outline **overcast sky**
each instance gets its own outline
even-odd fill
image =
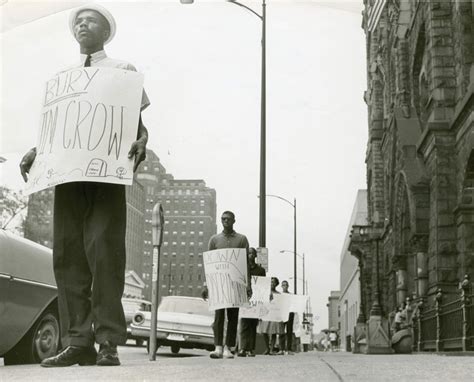
[[[339,259],[357,190],[365,187],[365,154],[367,135],[367,109],[362,97],[366,87],[365,40],[361,24],[362,0],[322,2],[316,1],[269,1],[267,7],[267,193],[279,195],[292,201],[296,196],[298,209],[298,252],[306,254],[306,270],[314,315],[321,317],[316,323],[316,332],[327,326],[327,298],[330,291],[339,289]],[[150,136],[148,147],[157,153],[166,169],[177,178],[204,179],[208,186],[216,189],[219,215],[224,209],[236,212],[236,230],[247,235],[252,246],[258,246],[258,221],[260,109],[260,21],[252,14],[223,0],[207,1],[196,0],[194,5],[182,5],[177,1],[102,2],[115,16],[118,28],[115,38],[105,49],[109,56],[132,62],[145,76],[145,87],[152,104],[142,115]],[[9,160],[0,167],[1,183],[17,189],[23,186],[17,165],[22,154],[34,145],[38,128],[42,89],[49,76],[78,60],[78,46],[69,31],[67,22],[69,14],[59,2],[24,2],[16,0],[2,6],[4,26],[1,36],[2,81],[0,154]],[[267,198],[267,246],[270,252],[270,273],[284,280],[294,275],[292,255],[278,252],[293,249],[293,208],[276,198]],[[259,12],[261,2],[247,1]],[[299,278],[303,275],[299,259]]]

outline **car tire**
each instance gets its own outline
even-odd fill
[[[180,347],[177,345],[171,345],[171,352],[174,354],[178,354],[180,350]]]
[[[14,348],[9,351],[4,357],[4,365],[12,365],[38,363],[47,358],[56,355],[60,345],[60,331],[58,315],[56,311],[52,310],[47,310],[40,316],[31,328]]]
[[[138,339],[134,340],[136,341],[136,346],[138,347],[142,347],[144,343],[144,340],[142,339]]]

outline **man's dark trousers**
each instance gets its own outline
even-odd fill
[[[124,288],[126,211],[125,186],[92,182],[73,182],[56,186],[54,205],[54,233],[53,266],[58,289],[58,296],[62,342],[64,347],[69,345],[82,346],[91,346],[95,342],[102,343],[108,340],[116,345],[126,342],[126,325],[121,300]],[[92,333],[92,323],[95,329]]]
[[[214,344],[217,346],[222,346],[224,341],[223,340],[224,330],[225,314],[227,310],[227,329],[225,345],[229,347],[234,347],[236,344],[236,340],[238,321],[239,308],[227,308],[225,309],[221,309],[215,310],[215,317],[213,325],[212,325],[214,333]]]
[[[240,349],[247,351],[254,351],[256,343],[256,331],[258,324],[259,320],[251,318],[241,318],[241,340]]]
[[[281,350],[293,351],[292,350],[293,331],[294,313],[290,311],[288,321],[284,323],[286,333],[284,335],[280,335],[280,346]]]

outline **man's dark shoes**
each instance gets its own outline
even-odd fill
[[[240,349],[237,355],[239,357],[245,357],[247,356],[247,352],[245,350],[241,349],[241,351]]]
[[[58,354],[56,356],[44,359],[41,363],[41,367],[64,367],[71,366],[77,364],[82,366],[86,366],[95,365],[96,361],[97,353],[94,347],[87,347],[69,346],[64,349]]]
[[[96,364],[99,366],[116,366],[121,365],[118,356],[117,349],[116,345],[111,344],[109,341],[107,341],[100,345],[99,351],[97,356],[97,360]]]

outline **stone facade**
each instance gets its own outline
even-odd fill
[[[367,176],[368,225],[354,228],[350,250],[359,259],[362,292],[361,317],[367,318],[374,301],[375,291],[379,289],[382,312],[387,317],[408,298],[423,299],[426,307],[434,306],[436,294],[441,291],[447,300],[456,293],[465,274],[474,280],[474,81],[474,0],[433,0],[429,1],[409,0],[364,0],[363,25],[367,40],[367,90],[364,97],[368,107],[369,136],[366,156]],[[376,23],[370,16],[377,3],[382,9]]]
[[[340,290],[341,292],[339,300],[340,324],[340,340],[341,350],[351,350],[354,339],[354,331],[359,313],[360,301],[360,278],[359,265],[357,259],[351,255],[349,248],[351,238],[352,226],[367,225],[367,190],[358,190],[352,213],[349,221],[348,228],[341,253],[340,264]]]
[[[340,320],[339,301],[341,293],[340,291],[331,291],[329,296],[327,305],[328,311],[328,330],[340,330]]]

